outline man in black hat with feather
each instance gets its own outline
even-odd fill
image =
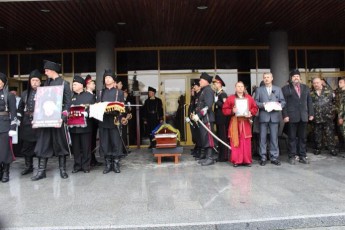
[[[42,128],[38,129],[38,136],[37,143],[35,149],[35,153],[38,158],[38,170],[36,175],[31,178],[34,182],[35,181],[42,179],[46,177],[46,168],[48,159],[54,155],[59,157],[59,162],[60,176],[63,180],[69,177],[66,171],[66,157],[70,151],[65,128],[63,123],[62,126],[57,128]],[[71,104],[71,93],[70,84],[66,81],[58,74],[61,70],[61,66],[60,64],[45,60],[44,63],[44,67],[45,73],[48,77],[43,86],[58,86],[63,85],[62,115],[61,117],[63,122],[67,122],[67,118],[69,109]]]
[[[35,154],[34,151],[36,145],[37,137],[37,129],[32,128],[33,115],[35,106],[35,102],[37,89],[41,84],[42,74],[36,69],[30,73],[28,83],[28,89],[24,91],[21,95],[21,100],[18,108],[18,112],[20,113],[22,118],[21,123],[21,133],[20,137],[22,141],[22,147],[21,152],[25,158],[25,167],[21,174],[25,175],[33,172],[33,158]]]
[[[122,146],[123,148],[123,143],[120,131],[120,125],[121,127],[120,119],[121,121],[119,112],[115,111],[113,112],[105,113],[103,116],[103,122],[99,122],[100,153],[104,156],[105,160],[105,168],[102,174],[107,174],[112,170],[116,173],[120,173],[120,159],[123,154]],[[106,69],[103,75],[104,88],[101,92],[101,95],[97,99],[98,102],[120,102],[124,103],[124,94],[122,90],[116,89],[116,74],[110,69]],[[117,119],[117,122],[114,121]]]

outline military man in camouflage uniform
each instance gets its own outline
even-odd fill
[[[339,114],[341,110],[341,104],[345,103],[345,77],[342,77],[338,82],[338,88],[334,91],[335,93],[335,100],[336,114],[339,115]],[[336,124],[336,136],[338,136],[339,143],[339,147],[342,148],[344,147],[344,133],[343,135],[344,130],[343,125],[339,123],[339,117],[337,117],[335,124]]]
[[[335,113],[334,98],[333,92],[330,88],[323,87],[321,79],[322,78],[316,77],[312,79],[313,89],[310,94],[311,94],[312,101],[314,110],[314,132],[316,148],[314,154],[317,155],[321,154],[323,136],[325,137],[324,140],[326,144],[331,155],[336,156],[337,154],[335,150],[334,125],[333,121]]]

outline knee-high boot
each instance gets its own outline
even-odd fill
[[[120,169],[120,164],[119,163],[120,159],[115,157],[113,160],[113,169],[115,173],[120,173],[121,172]]]
[[[3,167],[3,169],[2,182],[5,183],[9,181],[9,174],[10,164],[5,164],[4,162]]]
[[[25,167],[23,171],[22,170],[21,175],[25,175],[30,173],[33,172],[33,157],[31,156],[25,156]]]
[[[59,162],[60,176],[63,180],[64,179],[68,178],[68,175],[66,171],[66,156],[59,156]]]
[[[32,177],[31,178],[32,181],[36,181],[41,179],[46,178],[46,170],[48,158],[38,158],[38,170],[36,175]]]
[[[206,166],[214,164],[214,158],[213,149],[212,148],[208,148],[204,151],[206,151],[206,161],[202,162],[201,164],[202,166]]]
[[[103,172],[103,174],[106,174],[110,172],[112,168],[112,156],[105,156],[105,168]]]

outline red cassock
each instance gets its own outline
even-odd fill
[[[251,124],[249,118],[239,117],[234,116],[233,109],[235,107],[235,103],[236,95],[230,95],[225,102],[222,109],[223,114],[231,116],[228,135],[230,139],[230,144],[232,149],[231,154],[230,162],[234,164],[252,164],[251,142],[252,132],[251,128]],[[253,98],[249,95],[245,93],[244,98],[247,98],[248,102],[248,107],[250,112],[253,116],[258,112],[258,108]]]

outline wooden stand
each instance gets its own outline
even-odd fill
[[[174,163],[177,164],[178,164],[179,160],[179,156],[180,157],[183,151],[183,147],[176,147],[174,148],[154,148],[153,147],[152,152],[157,159],[157,163],[160,164],[161,164],[161,158],[164,157],[174,157]]]

